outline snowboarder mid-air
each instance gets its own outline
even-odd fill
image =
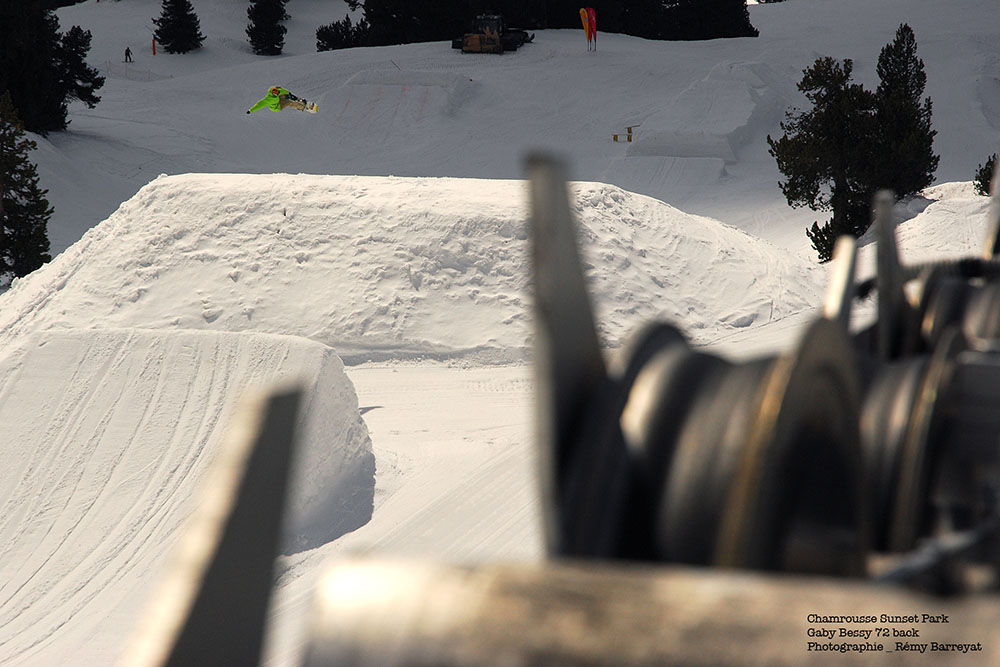
[[[266,107],[274,112],[278,112],[289,106],[296,109],[313,113],[317,112],[318,108],[315,103],[297,97],[284,88],[278,86],[270,87],[267,95],[252,106],[246,113],[250,114]]]

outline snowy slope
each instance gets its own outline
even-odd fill
[[[565,157],[603,340],[613,347],[636,325],[658,316],[678,324],[693,341],[738,357],[789,347],[815,312],[827,270],[816,266],[802,229],[824,215],[786,207],[764,138],[777,133],[784,108],[804,102],[794,88],[804,68],[820,55],[855,59],[856,79],[873,88],[875,58],[903,20],[915,29],[934,105],[940,183],[898,211],[904,260],[972,252],[982,244],[986,203],[964,184],[995,147],[1000,129],[1000,25],[989,0],[791,1],[750,8],[761,38],[663,44],[602,33],[600,52],[588,53],[580,30],[539,31],[533,44],[503,57],[461,55],[442,43],[315,53],[314,29],[348,12],[342,0],[292,0],[285,56],[256,57],[244,38],[246,0],[195,0],[206,45],[193,55],[152,54],[149,38],[160,0],[90,1],[58,11],[63,29],[78,23],[95,35],[90,59],[108,78],[97,109],[72,104],[70,130],[41,139],[33,156],[56,212],[49,230],[57,259],[0,296],[0,416],[7,474],[0,477],[0,664],[111,665],[123,651],[237,398],[253,384],[303,374],[314,393],[304,413],[314,458],[288,554],[281,558],[269,663],[296,664],[313,582],[326,561],[349,550],[462,561],[542,556],[533,466],[531,367],[477,365],[523,359],[531,340],[530,278],[526,262],[524,156],[541,148]],[[243,112],[275,82],[321,103],[317,116]],[[611,142],[627,126],[636,126],[634,143]],[[119,62],[126,44],[135,52],[135,65]],[[861,273],[871,271],[871,248],[865,248]]]
[[[960,0],[948,3],[906,0],[821,2],[798,0],[752,7],[751,19],[762,35],[758,38],[681,42],[659,42],[603,33],[599,52],[588,54],[581,30],[539,30],[533,43],[502,57],[458,53],[445,42],[316,53],[314,29],[348,13],[342,1],[292,0],[283,57],[256,57],[246,41],[245,0],[202,0],[195,4],[207,42],[201,50],[185,55],[151,54],[151,19],[160,13],[160,0],[88,1],[58,12],[64,28],[77,23],[94,34],[90,61],[108,77],[101,104],[92,110],[74,103],[70,132],[50,134],[38,151],[40,172],[57,210],[51,233],[55,250],[60,252],[156,175],[197,172],[353,174],[521,179],[525,153],[544,148],[567,156],[572,179],[607,183],[659,198],[686,212],[710,216],[813,257],[802,229],[818,217],[808,210],[789,210],[776,186],[780,176],[767,150],[766,135],[778,136],[785,108],[806,104],[795,88],[803,69],[820,56],[855,59],[855,79],[874,89],[877,54],[904,20],[914,28],[927,73],[927,94],[933,98],[940,182],[971,180],[975,169],[1000,143],[1000,48],[992,4],[986,0]],[[258,113],[248,117],[243,112],[276,82],[321,105],[320,115]],[[628,125],[638,125],[634,144],[611,142]],[[125,45],[131,45],[137,61],[127,71],[121,61]]]
[[[896,234],[902,263],[909,264],[979,255],[985,246],[988,231],[987,218],[989,199],[975,194],[971,182],[957,182],[932,186],[924,192],[925,197],[917,197],[895,206]],[[744,358],[772,354],[791,345],[802,330],[817,314],[816,309],[805,309],[788,317],[754,327],[722,334],[711,342],[712,349],[731,357]],[[873,229],[860,239],[856,270],[859,280],[870,278],[877,272]],[[868,299],[854,304],[852,312],[853,328],[859,329],[869,325],[876,316],[876,299]]]

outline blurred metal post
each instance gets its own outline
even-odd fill
[[[894,197],[890,191],[882,190],[876,194],[874,204],[874,221],[876,229],[877,286],[878,300],[878,345],[879,357],[884,361],[894,358],[898,351],[906,308],[905,295],[903,289],[903,272],[900,261],[892,216]]]
[[[991,198],[987,218],[987,236],[983,254],[984,259],[995,259],[1000,255],[1000,167],[995,164],[991,181]]]
[[[831,279],[826,292],[823,307],[823,317],[840,324],[843,331],[847,332],[849,328],[851,307],[854,296],[854,288],[857,241],[852,235],[843,235],[837,239],[833,252],[833,266]]]
[[[592,548],[595,543],[606,543],[611,526],[595,519],[602,511],[590,507],[599,489],[581,489],[570,469],[580,457],[579,447],[583,417],[606,381],[607,375],[577,245],[576,231],[569,206],[568,186],[563,166],[555,160],[544,156],[533,156],[526,162],[530,185],[531,245],[535,300],[535,331],[536,423],[544,525],[548,550],[553,554],[573,553]],[[579,540],[590,545],[573,544]],[[598,501],[607,505],[607,497]]]
[[[203,495],[183,532],[173,564],[152,604],[140,635],[125,663],[130,667],[254,665],[259,664],[286,494],[287,479],[293,452],[296,421],[302,391],[297,388],[285,388],[268,396],[246,401],[237,416],[204,487]]]
[[[541,564],[488,564],[472,567],[355,559],[336,562],[319,582],[305,666],[311,667],[480,667],[585,665],[592,667],[711,665],[722,667],[786,667],[842,665],[887,666],[893,665],[1000,664],[1000,642],[996,641],[997,600],[986,596],[947,600],[915,594],[893,586],[689,567],[554,561]],[[951,650],[937,651],[924,662],[900,657],[895,639],[877,634],[880,614],[915,620],[893,626],[903,631],[919,625],[920,642],[951,643]],[[853,644],[855,653],[839,653],[843,644]],[[835,635],[839,625],[852,633]]]

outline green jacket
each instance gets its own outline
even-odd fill
[[[281,109],[279,98],[282,95],[287,95],[291,93],[288,90],[280,87],[278,96],[271,94],[270,88],[267,95],[252,106],[249,110],[252,113],[257,111],[267,106],[272,112],[279,112]]]

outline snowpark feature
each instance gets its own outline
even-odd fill
[[[186,331],[167,333],[135,329],[51,330],[29,336],[0,359],[0,420],[7,434],[4,456],[6,474],[0,480],[0,534],[4,534],[0,656],[49,663],[40,649],[55,639],[86,645],[116,627],[130,626],[144,604],[151,573],[159,573],[182,522],[189,513],[230,422],[235,402],[248,388],[297,379],[310,389],[290,514],[283,551],[292,553],[317,547],[367,522],[372,512],[375,466],[367,430],[358,414],[357,397],[339,359],[328,347],[293,336]],[[109,660],[104,650],[73,652],[80,664],[103,664]],[[87,613],[94,608],[106,608],[108,613]]]
[[[49,265],[23,279],[6,295],[0,318],[0,343],[24,339],[34,331],[71,326],[78,328],[135,327],[158,330],[253,331],[301,336],[330,346],[349,363],[414,357],[484,361],[526,361],[531,335],[525,222],[527,195],[523,181],[284,175],[192,175],[158,177]],[[716,221],[687,215],[659,201],[604,184],[582,183],[575,185],[576,211],[591,249],[590,268],[606,342],[615,347],[639,323],[657,317],[684,323],[698,342],[712,340],[732,329],[779,319],[811,307],[820,295],[815,267],[788,252]],[[722,293],[733,295],[725,313],[708,306],[707,297]],[[703,288],[694,293],[681,287],[692,281]]]
[[[312,586],[325,561],[349,550],[453,560],[530,559],[541,555],[534,488],[529,367],[476,365],[523,359],[531,332],[524,235],[523,159],[526,152],[551,148],[567,158],[604,342],[616,346],[634,325],[662,315],[697,342],[738,356],[786,346],[814,311],[827,271],[814,263],[803,229],[822,214],[787,208],[763,138],[775,134],[785,106],[804,103],[794,89],[803,69],[820,55],[854,58],[857,79],[873,89],[875,58],[902,20],[914,27],[934,103],[939,182],[916,207],[899,210],[905,261],[971,253],[981,245],[986,202],[961,184],[996,146],[1000,117],[1000,42],[993,3],[787,2],[751,7],[761,38],[664,44],[604,33],[598,54],[586,54],[576,29],[539,31],[533,44],[508,60],[464,56],[439,43],[315,53],[314,28],[344,16],[346,4],[295,0],[283,58],[256,58],[245,41],[245,6],[225,0],[206,0],[197,6],[206,46],[185,57],[150,53],[147,25],[160,1],[88,2],[58,10],[63,31],[75,23],[94,32],[91,64],[120,60],[123,43],[132,43],[137,65],[162,78],[139,82],[111,72],[96,109],[71,106],[69,131],[40,138],[33,157],[56,210],[50,229],[55,260],[0,297],[3,399],[0,424],[12,434],[11,461],[48,451],[46,464],[3,478],[1,542],[11,551],[0,562],[0,659],[5,664],[110,664],[121,654],[174,537],[167,528],[182,517],[229,408],[249,384],[304,371],[320,391],[305,417],[355,430],[335,451],[348,470],[342,527],[328,526],[281,559],[270,664],[296,664]],[[324,106],[320,116],[245,117],[246,100],[277,80]],[[191,465],[192,478],[157,488],[152,466]],[[638,125],[634,150],[609,138],[625,125]],[[302,551],[367,516],[368,523],[338,539]],[[366,477],[368,447],[376,459],[373,501]],[[667,107],[687,120],[680,125],[662,112]],[[146,544],[131,538],[148,529]]]

